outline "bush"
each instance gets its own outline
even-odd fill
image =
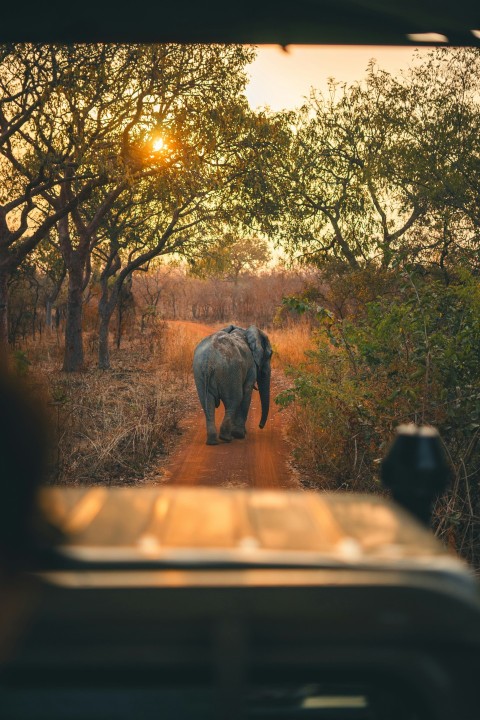
[[[304,364],[288,371],[293,384],[276,399],[282,405],[294,404],[294,435],[297,459],[316,484],[329,489],[348,488],[358,491],[378,491],[379,463],[398,424],[408,422],[435,425],[440,432],[451,467],[453,479],[451,491],[437,505],[435,522],[438,534],[476,565],[480,565],[480,549],[474,546],[479,529],[480,494],[478,487],[480,455],[480,284],[470,272],[460,269],[447,287],[442,281],[428,275],[403,272],[395,290],[365,304],[362,311],[343,318],[317,308],[318,329],[315,350],[308,353]]]
[[[176,378],[162,371],[143,370],[136,368],[109,373],[108,380],[102,371],[93,370],[81,375],[58,374],[49,380],[52,414],[52,423],[55,433],[50,481],[59,484],[81,484],[128,485],[142,479],[151,467],[158,463],[158,457],[164,454],[170,438],[182,414],[182,388]]]

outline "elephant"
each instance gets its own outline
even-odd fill
[[[246,432],[245,425],[250,405],[252,392],[256,382],[260,395],[262,412],[259,427],[263,428],[267,420],[269,409],[272,347],[267,336],[253,324],[246,329],[233,325],[229,326],[203,339],[195,349],[193,363],[194,378],[198,394],[206,419],[207,445],[218,445],[220,439],[228,443],[234,438],[245,438]],[[225,412],[218,437],[215,422],[215,408],[219,406],[221,400],[224,404]]]

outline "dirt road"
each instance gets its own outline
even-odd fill
[[[284,417],[272,400],[278,392],[278,381],[275,377],[275,370],[272,370],[272,397],[269,416],[266,426],[261,431],[258,426],[261,414],[259,393],[254,391],[247,423],[247,437],[243,440],[235,440],[215,446],[206,446],[205,417],[198,403],[198,409],[182,423],[183,436],[164,470],[164,482],[177,485],[198,485],[234,487],[281,488],[298,488],[298,483],[288,465],[289,450],[284,435]],[[186,326],[193,326],[192,331],[199,334],[199,340],[215,330],[208,326],[191,323],[181,323]],[[221,403],[216,413],[216,423],[218,428],[225,412]],[[192,392],[196,394],[193,384]]]

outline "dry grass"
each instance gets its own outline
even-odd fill
[[[178,323],[168,322],[164,338],[162,359],[166,366],[171,369],[179,376],[184,379],[192,377],[192,366],[194,350],[199,341],[205,337],[205,331],[202,326],[197,326],[193,323]]]
[[[27,380],[32,390],[43,397],[48,409],[53,437],[49,483],[67,485],[124,485],[137,484],[154,471],[161,458],[167,454],[178,432],[178,423],[194,398],[191,365],[193,350],[199,339],[197,332],[164,324],[157,331],[154,338],[136,338],[131,342],[125,341],[119,351],[112,349],[112,371],[101,371],[96,368],[95,348],[85,344],[87,370],[82,373],[61,373],[61,352],[56,343],[48,342],[25,348],[24,356],[28,358]]]
[[[157,458],[166,452],[170,437],[175,430],[183,411],[183,384],[163,370],[156,371],[137,368],[125,369],[108,373],[92,370],[84,374],[56,374],[49,380],[50,404],[55,440],[52,462],[51,482],[62,484],[90,484],[121,485],[135,483],[145,475]]]
[[[289,366],[297,366],[306,360],[305,352],[313,349],[314,345],[312,341],[311,329],[309,325],[305,323],[292,324],[282,329],[274,329],[268,332],[274,355],[272,361],[272,365],[283,370]]]

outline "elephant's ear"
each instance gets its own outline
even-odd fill
[[[267,336],[264,334],[265,341],[264,344],[264,350],[265,358],[268,360],[272,357],[273,353],[273,351],[269,340]]]
[[[255,362],[258,368],[261,366],[263,360],[264,352],[260,332],[256,326],[252,325],[247,328],[246,333],[246,339],[252,353]]]

